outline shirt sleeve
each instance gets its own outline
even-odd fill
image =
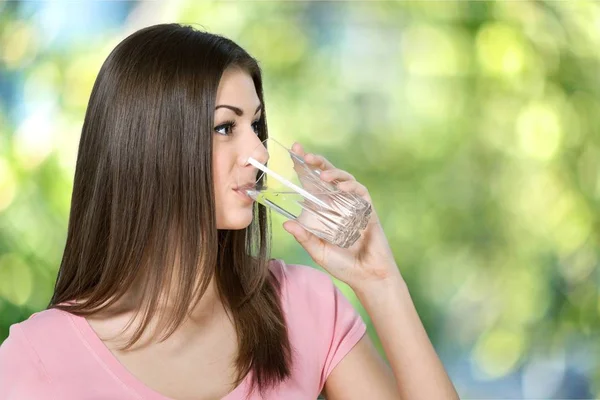
[[[296,373],[308,377],[309,381],[302,381],[306,385],[314,385],[315,397],[321,392],[327,379],[333,370],[366,333],[366,325],[361,316],[336,285],[329,274],[319,269],[300,264],[287,263],[281,260],[277,263],[273,263],[273,271],[283,285],[283,303],[289,330],[300,360]]]
[[[0,346],[0,400],[29,400],[48,399],[53,398],[50,389],[49,381],[42,364],[34,349],[30,346],[24,333],[18,324],[13,324],[10,329],[9,336]]]
[[[331,301],[321,306],[329,309],[323,311],[331,315],[331,324],[326,324],[327,329],[326,336],[330,340],[325,349],[325,355],[321,378],[320,387],[322,388],[331,372],[337,365],[350,351],[358,342],[362,338],[366,331],[366,326],[361,317],[352,305],[335,285],[330,281],[329,288]]]

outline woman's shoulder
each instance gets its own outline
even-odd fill
[[[55,346],[61,341],[69,342],[68,334],[70,331],[69,313],[58,309],[52,308],[33,313],[27,320],[11,325],[9,332],[9,336],[2,345],[7,346],[19,344],[20,345],[25,345],[34,349],[43,349],[49,346]]]
[[[271,263],[271,270],[284,287],[284,290],[294,295],[299,295],[303,294],[310,295],[317,293],[329,292],[335,289],[332,279],[326,272],[310,266],[301,264],[288,263],[281,259],[273,259]]]
[[[282,298],[289,314],[295,317],[303,316],[320,323],[324,320],[331,320],[341,308],[352,310],[352,306],[337,287],[329,274],[321,270],[307,265],[287,263],[283,260],[275,260],[272,269],[282,284]]]
[[[316,268],[300,264],[289,264],[282,260],[277,260],[273,265],[274,273],[283,279],[284,291],[283,296],[289,330],[292,340],[302,354],[303,359],[316,359],[317,367],[311,364],[311,368],[321,370],[319,386],[319,392],[323,387],[325,380],[331,371],[336,365],[350,350],[366,332],[366,325],[355,308],[336,285],[329,274]]]
[[[21,322],[11,325],[8,338],[0,346],[0,386],[8,390],[9,398],[41,398],[52,397],[49,393],[49,382],[48,369],[44,362],[46,353],[51,352],[64,355],[64,350],[68,348],[70,341],[65,338],[63,333],[68,322],[66,312],[55,309],[49,309],[34,313],[27,319]],[[64,340],[55,340],[62,337]],[[64,345],[60,345],[62,341]]]
[[[30,317],[23,321],[15,324],[12,326],[18,326],[18,329],[25,333],[27,336],[34,335],[38,332],[43,332],[47,335],[57,329],[63,329],[68,322],[69,317],[69,313],[60,309],[50,308],[31,314]]]

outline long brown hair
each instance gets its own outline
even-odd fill
[[[190,26],[172,23],[150,26],[135,32],[118,44],[103,63],[93,87],[85,117],[78,151],[66,244],[53,295],[48,308],[57,308],[83,317],[107,309],[138,283],[142,300],[136,314],[142,316],[142,322],[123,349],[128,349],[139,340],[164,298],[168,297],[172,279],[176,279],[173,312],[160,317],[164,341],[178,328],[205,292],[213,278],[220,298],[236,328],[239,352],[236,361],[238,385],[250,371],[253,375],[251,387],[264,391],[289,377],[292,354],[284,317],[279,299],[280,285],[268,268],[270,260],[270,217],[265,207],[255,202],[253,222],[244,230],[217,230],[212,169],[212,148],[214,113],[217,89],[223,72],[229,67],[240,67],[251,76],[263,108],[263,116],[259,125],[259,136],[262,141],[268,136],[260,66],[255,59],[234,42],[224,37],[194,29]]]

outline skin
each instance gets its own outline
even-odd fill
[[[219,85],[217,96],[215,118],[215,131],[213,137],[213,179],[215,191],[217,228],[237,230],[246,228],[252,222],[252,203],[243,201],[233,190],[239,183],[252,182],[256,180],[258,171],[256,167],[246,162],[250,155],[261,163],[267,162],[268,153],[257,135],[257,122],[261,118],[262,110],[256,111],[261,105],[250,76],[238,69],[226,69]],[[239,108],[243,114],[239,116],[233,111],[223,105]],[[235,120],[235,127],[224,125],[230,120]]]

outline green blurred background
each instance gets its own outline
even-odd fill
[[[181,22],[230,37],[261,61],[271,135],[301,142],[311,151],[323,154],[339,167],[349,171],[369,188],[398,262],[426,328],[462,398],[600,398],[600,272],[600,4],[590,1],[403,2],[185,1],[0,2],[0,342],[6,338],[10,325],[47,306],[64,248],[77,147],[89,94],[102,62],[118,42],[137,29],[160,22]],[[282,218],[273,215],[273,258],[316,266],[281,227]],[[369,324],[369,318],[347,286],[337,282]],[[370,325],[369,332],[381,350],[376,334]]]

